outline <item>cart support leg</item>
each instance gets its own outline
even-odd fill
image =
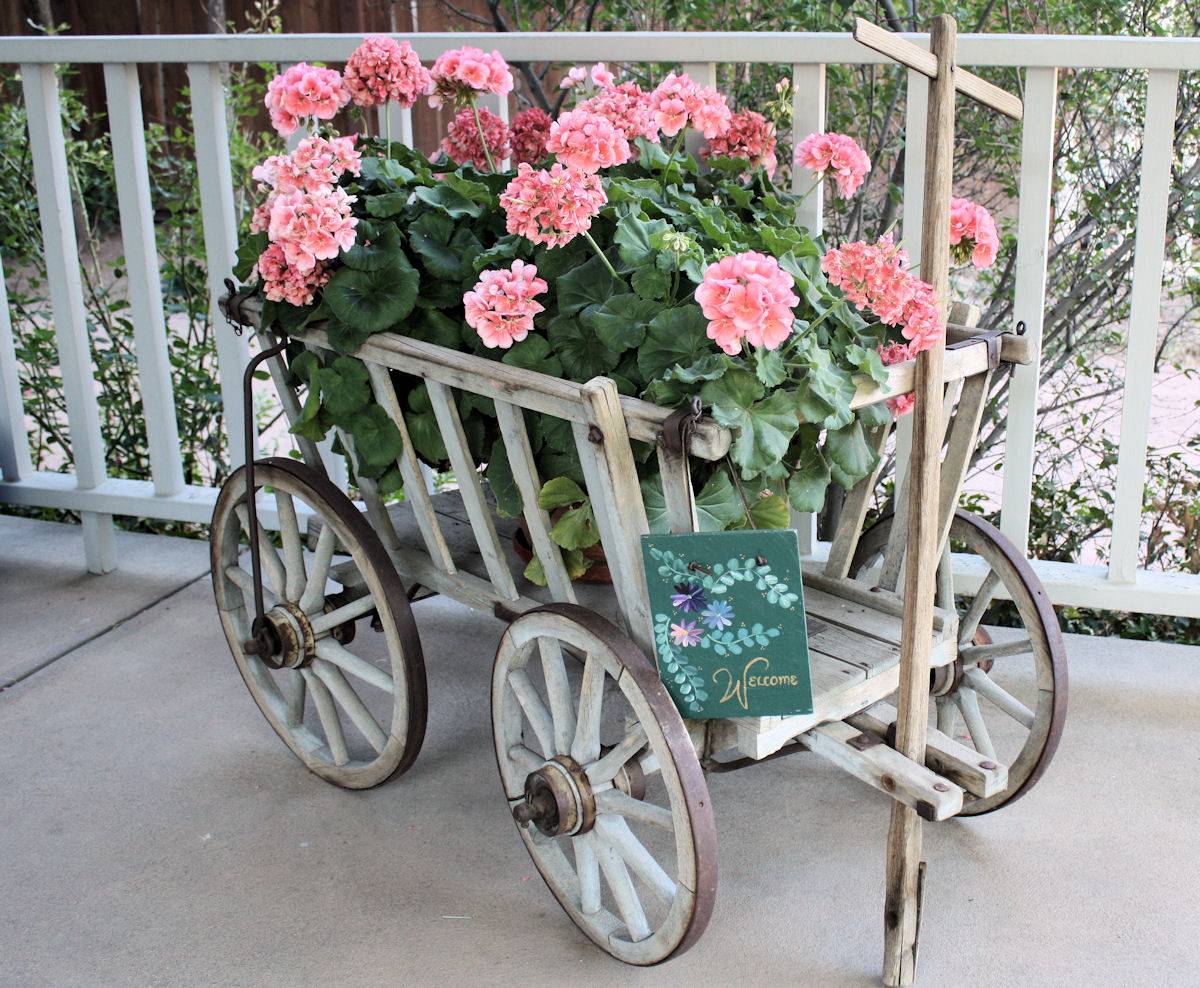
[[[909,459],[908,536],[895,749],[919,765],[924,765],[929,705],[929,666],[940,537],[937,513],[928,507],[937,504],[943,436],[942,416],[944,339],[917,356],[912,450]],[[932,21],[931,50],[938,60],[938,75],[930,81],[920,275],[931,283],[945,325],[949,256],[949,213],[953,163],[956,25],[952,17],[942,15]],[[884,980],[885,985],[910,985],[915,979],[923,869],[921,821],[914,810],[896,802],[891,811],[886,872]]]

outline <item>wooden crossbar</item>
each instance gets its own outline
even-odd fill
[[[856,18],[853,36],[856,41],[930,78],[936,78],[938,74],[938,59],[934,54],[915,45],[899,35],[861,18]],[[1023,116],[1023,104],[1020,98],[956,65],[954,69],[954,84],[957,91],[1015,120],[1021,120]]]

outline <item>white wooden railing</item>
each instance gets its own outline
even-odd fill
[[[187,64],[212,305],[235,258],[237,231],[228,155],[222,62],[344,61],[360,38],[344,35],[238,36],[0,38],[0,62],[21,64],[50,289],[75,465],[74,475],[31,469],[7,303],[0,285],[0,501],[80,511],[89,568],[98,573],[114,568],[113,514],[199,522],[207,521],[216,491],[183,483],[166,341],[136,67],[139,62]],[[964,35],[959,37],[959,61],[969,66],[1013,66],[1025,69],[1014,322],[1022,321],[1037,354],[1042,336],[1058,68],[1143,69],[1149,76],[1124,390],[1110,566],[1037,562],[1037,568],[1055,603],[1200,617],[1200,575],[1141,571],[1136,566],[1149,430],[1153,358],[1158,328],[1176,98],[1180,72],[1200,70],[1200,40],[1062,36]],[[68,190],[56,64],[104,64],[118,198],[153,479],[146,482],[107,477],[80,284],[79,257]],[[794,84],[793,126],[797,136],[824,127],[826,64],[871,64],[884,61],[843,34],[721,33],[489,34],[417,34],[408,38],[426,63],[448,48],[468,44],[497,49],[511,61],[680,63],[696,79],[713,82],[718,62],[791,64]],[[1002,496],[1002,528],[1019,546],[1027,543],[1039,371],[1039,359],[1015,369],[1011,386]],[[927,79],[909,72],[903,228],[910,253],[918,255]],[[248,355],[245,342],[230,332],[220,331],[218,355],[232,460],[242,461],[240,376]],[[805,201],[803,223],[820,229],[820,190]],[[392,132],[406,140],[412,132],[408,111],[396,111]]]

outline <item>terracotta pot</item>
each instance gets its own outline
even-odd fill
[[[593,561],[592,566],[574,582],[602,584],[611,584],[612,580],[602,545],[599,542],[583,551],[584,556]],[[533,557],[532,541],[523,515],[518,521],[518,525],[512,536],[514,551],[525,562],[529,562]],[[560,508],[551,513],[551,521],[555,523],[566,509]]]

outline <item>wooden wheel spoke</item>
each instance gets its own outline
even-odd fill
[[[625,764],[647,744],[647,738],[645,730],[639,722],[622,741],[597,761],[586,768],[586,774],[590,782],[595,785],[611,781]]]
[[[572,758],[581,764],[588,764],[596,760],[600,753],[600,728],[606,670],[598,658],[589,655],[585,662],[579,700],[576,730],[570,753]]]
[[[510,671],[508,679],[513,691],[547,758],[552,757],[556,752],[554,740],[554,727],[549,713],[527,673],[522,668]]]
[[[387,745],[388,737],[360,698],[337,667],[318,658],[313,665],[313,671],[328,688],[331,694],[375,751],[381,754]]]
[[[554,752],[560,754],[569,753],[576,728],[575,712],[561,648],[554,639],[538,638],[538,645],[553,726]]]
[[[677,892],[677,885],[643,844],[635,836],[624,819],[611,815],[605,815],[597,819],[596,832],[604,842],[615,848],[630,869],[663,904],[669,907]]]
[[[331,525],[327,524],[322,526],[318,537],[304,591],[299,600],[299,607],[308,614],[316,610],[324,603],[326,583],[328,579],[333,553],[336,546],[336,535]]]
[[[966,679],[973,689],[1000,710],[1014,719],[1027,729],[1033,729],[1036,714],[1000,686],[983,671],[977,668],[968,668],[964,674]]]
[[[518,743],[509,746],[507,753],[509,759],[522,771],[528,774],[540,768],[546,763],[546,759],[524,745]]]
[[[285,677],[288,683],[289,690],[286,699],[286,721],[291,726],[298,726],[303,723],[304,711],[307,691],[304,678],[298,670],[290,669]]]
[[[344,735],[332,696],[322,680],[312,671],[304,669],[301,673],[311,694],[335,765],[343,766],[349,763],[349,754]]]
[[[973,744],[979,753],[992,760],[996,760],[996,753],[979,707],[977,696],[972,688],[963,686],[955,694],[957,706],[962,715]]]
[[[327,613],[319,615],[311,619],[311,626],[314,633],[318,635],[325,634],[338,626],[347,622],[355,620],[374,609],[376,605],[372,595],[369,593]]]
[[[595,914],[601,909],[600,873],[596,850],[597,844],[595,835],[589,832],[574,838],[573,843],[576,867],[579,882],[581,911],[586,914]]]
[[[670,831],[674,829],[672,813],[669,809],[647,801],[635,799],[618,789],[613,788],[595,794],[597,813],[610,813],[634,821],[643,823]]]
[[[982,645],[975,645],[961,648],[959,654],[964,663],[972,667],[982,661],[1031,653],[1033,649],[1033,644],[1030,638],[1026,636],[1015,640],[989,643]]]
[[[611,890],[624,924],[632,940],[639,941],[648,938],[651,932],[643,908],[623,859],[614,848],[605,842],[596,841],[596,854],[605,879]]]
[[[269,584],[276,597],[283,599],[286,593],[287,579],[284,564],[260,525],[258,533],[258,540],[260,559]],[[248,511],[244,503],[238,505],[235,510],[243,532],[249,534]]]
[[[984,614],[991,602],[1000,583],[1000,575],[992,568],[982,582],[979,590],[963,617],[959,628],[958,644],[961,649],[972,640],[976,632]]]
[[[952,738],[956,724],[957,709],[952,700],[945,696],[937,696],[935,700],[937,714],[936,725],[938,731]]]
[[[316,653],[318,657],[338,667],[344,671],[369,684],[390,693],[394,692],[395,683],[389,674],[351,652],[332,638],[324,638],[316,643]]]
[[[254,607],[253,592],[253,578],[251,574],[236,564],[226,567],[225,574],[242,592],[245,606],[248,612],[252,612]],[[274,603],[274,595],[268,587],[264,587],[264,599],[268,606]]]
[[[275,489],[274,496],[279,522],[283,551],[285,574],[285,596],[288,601],[298,601],[306,586],[306,580],[303,553],[303,548],[295,506],[292,496],[283,490]]]

